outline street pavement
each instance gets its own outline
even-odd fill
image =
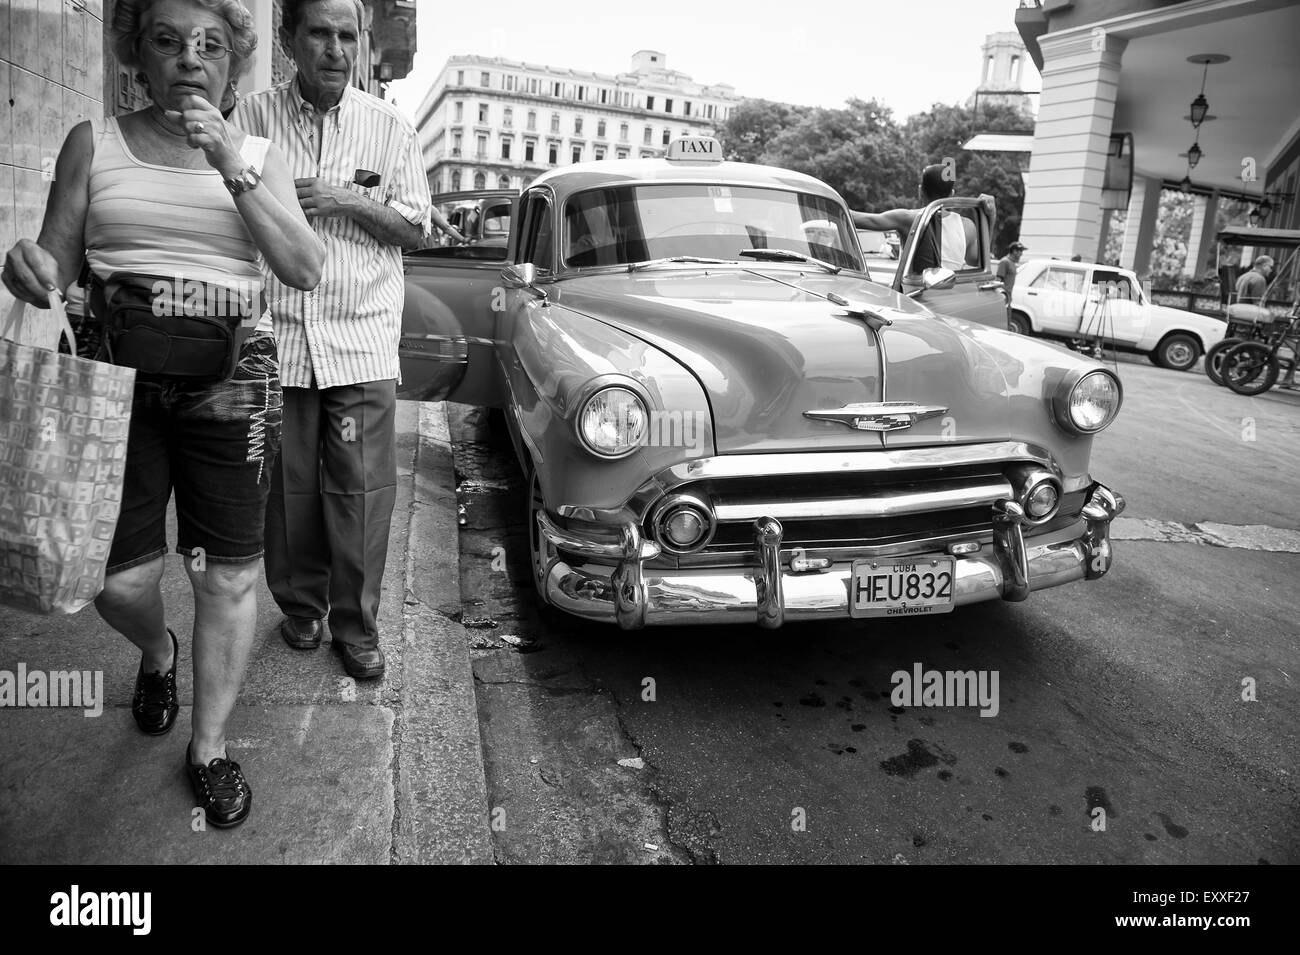
[[[280,615],[264,586],[260,588],[256,644],[229,731],[229,753],[243,768],[255,795],[252,815],[237,829],[198,831],[191,790],[182,768],[190,729],[192,600],[179,555],[168,556],[164,588],[169,621],[181,644],[178,683],[182,708],[172,733],[157,739],[140,734],[129,712],[139,653],[87,608],[71,617],[42,617],[0,608],[0,671],[102,670],[106,704],[101,715],[88,717],[78,709],[0,709],[0,863],[334,863],[491,862],[479,730],[464,632],[459,623],[455,501],[444,405],[400,402],[398,415],[399,485],[380,618],[388,674],[380,681],[353,681],[327,646],[308,652],[289,650],[278,634]]]
[[[1116,565],[1106,579],[1034,593],[1025,604],[984,603],[934,618],[787,626],[773,633],[752,627],[688,627],[627,633],[538,610],[527,573],[523,486],[499,427],[480,412],[452,407],[451,423],[466,524],[461,541],[461,582],[481,716],[489,804],[504,826],[493,832],[495,857],[502,862],[859,862],[909,864],[956,862],[1277,864],[1300,861],[1297,767],[1300,706],[1295,583],[1300,572],[1300,518],[1295,503],[1300,467],[1300,395],[1277,391],[1251,399],[1214,386],[1200,371],[1180,373],[1121,358],[1126,403],[1117,423],[1095,441],[1093,474],[1126,496],[1130,509],[1116,525]],[[1000,678],[1000,712],[983,718],[975,708],[893,707],[891,676],[919,664],[927,669],[996,671]]]
[[[402,403],[399,418],[400,480],[383,608],[388,675],[376,685],[351,681],[329,650],[300,653],[283,646],[270,594],[261,591],[257,643],[231,729],[231,749],[255,788],[253,817],[235,831],[193,831],[192,799],[181,768],[190,712],[188,589],[178,557],[168,558],[168,618],[182,640],[180,725],[161,740],[139,735],[128,711],[138,654],[92,612],[50,619],[0,609],[0,670],[102,670],[108,705],[98,718],[67,709],[0,709],[0,862],[610,862],[667,864],[729,862],[1131,862],[1296,863],[1300,836],[1297,799],[1296,586],[1300,565],[1300,518],[1295,511],[1300,396],[1279,391],[1244,399],[1204,378],[1121,359],[1126,408],[1094,447],[1093,473],[1128,497],[1129,509],[1115,527],[1117,564],[1106,580],[1036,593],[1024,604],[985,603],[936,618],[810,626],[652,629],[631,635],[538,608],[528,577],[522,482],[499,421],[478,408]],[[892,673],[923,667],[998,672],[999,712],[988,719],[974,709],[892,706]],[[1257,701],[1242,700],[1242,680],[1254,681]]]

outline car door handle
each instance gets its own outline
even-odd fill
[[[1002,290],[1005,284],[1000,280],[995,280],[978,285],[978,289],[981,291]]]
[[[1030,296],[1037,296],[1039,293],[1036,291],[1032,290],[1028,290],[1027,289],[1026,294]]]

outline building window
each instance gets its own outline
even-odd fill
[[[535,158],[535,149],[536,143],[532,140],[527,140],[525,143],[525,153],[524,158],[526,162],[533,162]]]
[[[513,127],[513,110],[509,107],[505,107],[503,113],[503,127]]]
[[[450,191],[456,192],[461,190],[461,172],[458,170],[454,170],[451,175],[451,182]]]
[[[582,162],[582,146],[572,146],[572,162],[576,164]]]
[[[670,98],[666,98],[665,103],[664,112],[671,114],[673,111],[673,100]]]
[[[482,72],[480,80],[480,86],[486,88],[490,86],[490,72]]]
[[[598,146],[594,148],[594,159],[598,161],[605,159],[606,149]]]
[[[662,133],[662,145],[667,146],[671,141],[671,131],[665,128]]]
[[[464,85],[464,70],[458,70],[456,76],[456,85],[460,86]]]
[[[533,94],[538,94],[539,90],[539,81],[536,77],[529,80],[529,92]]]
[[[530,110],[527,115],[527,129],[531,131],[536,131],[536,119],[537,115],[535,111]]]
[[[617,159],[627,159],[629,156],[629,150],[625,148],[621,148],[617,150],[616,155]]]
[[[504,88],[509,91],[513,91],[515,89],[516,77],[513,75],[504,76]]]
[[[501,189],[510,189],[510,181],[509,177],[505,175],[500,175],[498,182],[498,187]]]
[[[503,138],[501,144],[501,158],[508,161],[511,157],[511,149],[512,143],[509,138]]]
[[[554,165],[558,164],[558,144],[554,143],[550,143],[548,150],[548,161],[550,165]]]
[[[552,86],[552,95],[557,98],[562,97],[562,84],[558,81],[553,81]]]
[[[474,190],[483,190],[486,186],[486,175],[482,172],[477,172],[474,177]]]
[[[463,121],[464,103],[460,101],[455,103],[454,116],[454,121],[459,122]]]
[[[653,110],[655,105],[655,96],[646,96],[646,110]]]
[[[581,101],[585,100],[586,87],[579,84],[576,88],[576,98]]]
[[[478,122],[484,124],[489,122],[489,104],[480,103],[478,107]]]
[[[605,138],[606,134],[606,121],[602,119],[598,121],[597,130],[597,136],[600,138]]]
[[[550,128],[552,133],[558,133],[560,130],[560,114],[556,113],[553,113],[551,119],[551,124]]]
[[[599,95],[599,101],[602,105],[606,105],[608,102],[608,89],[602,88]]]
[[[463,138],[461,133],[458,132],[453,134],[452,149],[452,155],[457,157],[461,155],[462,143]]]
[[[714,112],[715,108],[713,104],[707,104],[705,108],[705,114],[706,118],[710,119],[714,118]]]
[[[1011,72],[1010,79],[1018,79],[1018,75],[1020,59],[1019,55],[1012,55],[1010,63]]]
[[[481,160],[487,158],[487,144],[488,138],[485,134],[481,134],[476,137],[477,145],[476,158]]]
[[[691,103],[688,101],[684,101],[683,106],[683,115],[689,117],[691,114]]]
[[[629,136],[629,128],[628,124],[624,123],[620,125],[620,140],[626,142]]]
[[[653,130],[648,126],[644,128],[643,143],[649,146],[652,142]]]
[[[577,116],[574,120],[574,135],[581,135],[583,131],[583,117]]]

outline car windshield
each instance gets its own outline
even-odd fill
[[[850,225],[840,203],[818,195],[761,187],[667,182],[644,185],[616,185],[583,192],[567,200],[564,216],[564,261],[570,267],[625,265],[684,256],[739,261],[744,249],[780,249],[819,259],[838,267],[861,271],[863,267]]]

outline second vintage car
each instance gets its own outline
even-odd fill
[[[1025,600],[1031,591],[1106,575],[1113,560],[1108,528],[1124,502],[1088,470],[1093,437],[1113,422],[1123,400],[1119,378],[1099,363],[1030,339],[933,311],[957,288],[954,273],[942,268],[902,278],[900,289],[871,282],[843,199],[822,182],[789,170],[722,161],[717,141],[688,137],[672,143],[666,158],[582,163],[545,173],[527,188],[514,209],[506,262],[456,261],[410,256],[402,349],[404,398],[441,398],[501,408],[530,489],[528,518],[533,577],[542,600],[566,612],[633,630],[647,625],[745,623],[775,628],[787,621],[942,614],[977,600]],[[991,224],[977,199],[951,199],[925,210],[915,234],[941,209],[979,218],[982,265],[988,265]]]
[[[1226,325],[1223,319],[1152,303],[1146,296],[1133,272],[1121,268],[1055,260],[1033,260],[1020,265],[1012,295],[1010,327],[1021,334],[1032,334],[1079,343],[1097,343],[1105,347],[1144,354],[1161,367],[1185,371],[1224,337]]]

